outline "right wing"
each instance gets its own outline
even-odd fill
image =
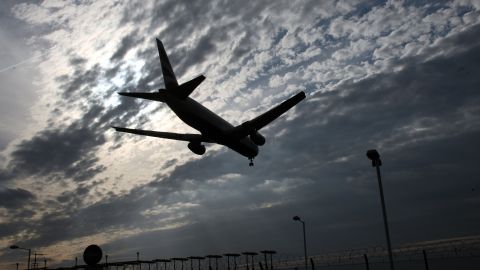
[[[213,142],[210,140],[205,138],[203,135],[199,134],[183,134],[167,132],[152,131],[148,130],[132,129],[120,127],[117,127],[113,126],[113,127],[116,131],[134,134],[161,138],[168,139],[184,141],[193,142]]]
[[[296,105],[301,101],[306,98],[305,92],[301,91],[292,97],[286,100],[280,104],[266,112],[251,120],[247,121],[236,127],[235,127],[234,131],[238,137],[242,138],[255,132],[259,130],[267,125]]]

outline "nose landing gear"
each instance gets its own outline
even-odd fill
[[[249,166],[252,167],[254,166],[253,159],[254,158],[249,158],[250,161]]]

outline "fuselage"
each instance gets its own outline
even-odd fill
[[[214,142],[228,147],[240,154],[248,158],[253,158],[258,155],[258,146],[249,139],[249,137],[237,138],[234,132],[234,126],[216,114],[189,97],[182,100],[168,94],[167,93],[165,101],[174,113],[184,122],[188,125],[197,130],[206,138]]]

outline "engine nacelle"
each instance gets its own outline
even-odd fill
[[[203,155],[206,151],[206,150],[205,146],[199,143],[191,142],[188,143],[188,148],[194,153],[198,155]]]
[[[256,132],[254,133],[249,135],[250,139],[257,145],[260,146],[264,145],[266,141],[265,137],[260,134],[261,133]]]

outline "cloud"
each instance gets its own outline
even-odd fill
[[[10,164],[11,170],[20,175],[36,175],[43,176],[54,175],[59,173],[64,177],[71,177],[79,181],[89,179],[86,175],[101,171],[101,167],[95,164],[96,160],[93,152],[97,147],[105,142],[104,136],[98,136],[96,130],[83,126],[78,123],[75,123],[63,129],[41,131],[30,140],[21,142],[11,154],[13,159]],[[44,158],[47,153],[49,158]]]
[[[0,213],[0,239],[48,250],[66,260],[93,239],[104,244],[110,254],[127,257],[133,245],[147,258],[158,256],[158,250],[172,256],[271,248],[295,254],[292,215],[307,217],[312,227],[311,238],[323,241],[311,243],[311,251],[375,244],[382,241],[374,173],[364,155],[367,149],[378,148],[383,158],[384,185],[395,243],[478,232],[478,199],[472,189],[475,183],[479,125],[478,64],[480,27],[474,22],[477,11],[471,2],[468,7],[447,2],[434,5],[396,3],[296,2],[167,2],[161,4],[152,2],[108,4],[97,2],[64,9],[32,4],[16,6],[15,14],[31,24],[40,23],[42,30],[34,41],[58,44],[57,51],[39,67],[44,77],[37,82],[41,98],[35,103],[46,120],[39,121],[35,130],[11,144],[8,151],[3,152],[5,168],[0,172],[2,183],[10,186],[1,190],[0,206],[9,210]],[[202,72],[209,77],[193,94],[194,98],[232,122],[240,123],[262,112],[304,88],[309,98],[261,132],[268,138],[252,168],[248,167],[248,160],[223,147],[207,145],[207,154],[201,157],[193,156],[183,143],[120,135],[109,131],[111,124],[172,131],[187,129],[164,105],[117,97],[116,91],[154,91],[163,85],[154,37],[162,38],[180,82]],[[60,33],[56,27],[48,27],[44,14],[65,25]],[[101,19],[104,24],[90,24]],[[11,260],[7,253],[1,259]]]
[[[475,56],[479,53],[480,48],[473,46],[469,50],[418,63],[419,58],[412,58],[397,72],[379,75],[357,82],[345,82],[341,90],[312,96],[297,108],[298,117],[293,120],[279,119],[268,132],[270,136],[288,127],[284,135],[268,142],[258,157],[254,168],[243,167],[247,162],[227,149],[177,166],[169,176],[162,176],[124,196],[88,208],[81,216],[85,220],[104,212],[109,212],[109,218],[92,222],[100,226],[93,231],[120,223],[127,227],[125,220],[133,220],[146,226],[159,216],[166,218],[161,210],[147,218],[137,214],[160,204],[165,210],[181,202],[190,202],[200,206],[195,208],[175,208],[187,215],[180,219],[194,222],[177,229],[153,231],[113,241],[107,247],[112,248],[130,243],[141,243],[145,246],[154,246],[147,239],[159,237],[174,245],[173,250],[180,253],[180,247],[190,246],[189,251],[198,253],[199,247],[188,245],[192,240],[207,235],[213,244],[200,250],[219,250],[261,246],[261,241],[252,240],[267,233],[257,226],[258,233],[249,236],[246,216],[266,215],[275,219],[264,224],[271,224],[283,215],[303,209],[321,208],[324,213],[312,219],[334,232],[345,234],[365,244],[368,240],[358,235],[361,230],[372,227],[377,213],[360,209],[375,205],[375,183],[364,153],[369,147],[380,147],[387,173],[385,187],[389,197],[389,206],[392,213],[392,227],[397,228],[402,240],[426,238],[424,229],[421,235],[414,230],[398,228],[401,220],[415,218],[423,229],[437,223],[430,236],[447,234],[451,227],[437,225],[446,221],[442,214],[460,207],[464,209],[476,205],[465,198],[474,182],[475,170],[459,175],[457,166],[473,164],[480,157],[473,151],[464,153],[461,146],[466,143],[475,148],[479,127],[470,125],[479,121],[467,118],[462,112],[476,110],[478,96],[475,91],[476,77],[465,78],[451,71],[453,60],[466,71],[477,72]],[[210,223],[208,217],[226,225],[235,220],[238,226],[223,229]],[[226,235],[243,235],[236,245],[222,241]],[[451,84],[440,85],[437,79],[440,75],[447,76]],[[457,231],[474,232],[474,226],[460,226]],[[337,236],[323,237],[326,243],[332,244]],[[463,165],[454,165],[457,159],[450,156],[462,156]],[[234,208],[237,213],[236,217],[225,214]],[[412,204],[425,211],[411,211]],[[306,180],[292,181],[300,174]],[[349,194],[348,198],[338,197],[338,193]],[[405,194],[409,194],[411,202],[405,202]],[[447,119],[451,127],[440,124]],[[450,193],[453,187],[458,187],[458,192]],[[471,212],[460,218],[469,219]],[[285,227],[277,230],[283,235]],[[337,202],[337,207],[326,207]],[[227,216],[231,219],[228,223],[224,220]],[[283,192],[280,197],[274,194],[278,192]],[[409,188],[415,183],[416,190]],[[453,85],[457,91],[450,91]],[[213,232],[205,235],[205,230]],[[359,219],[360,213],[365,219]],[[419,75],[423,80],[416,80]]]
[[[111,61],[117,61],[123,59],[123,58],[127,52],[131,49],[137,44],[138,44],[138,33],[136,32],[132,32],[126,36],[121,40],[120,45],[115,52],[110,58]]]
[[[0,190],[0,207],[4,207],[8,209],[14,209],[22,206],[29,203],[29,201],[35,199],[35,195],[26,190],[18,188],[14,189],[8,188],[3,188],[1,189]]]

